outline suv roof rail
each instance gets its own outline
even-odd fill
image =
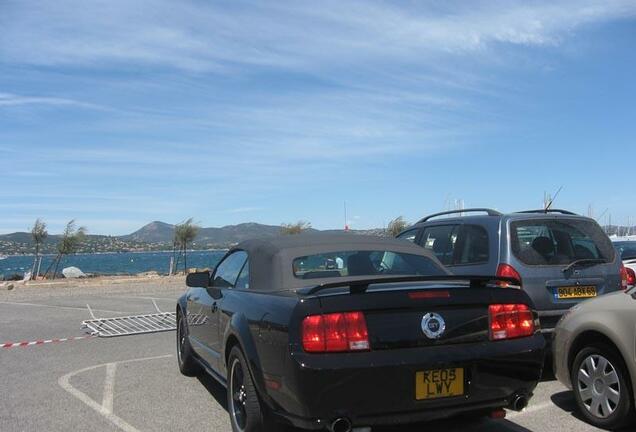
[[[470,208],[468,209],[454,210],[441,212],[429,215],[419,220],[417,223],[422,223],[427,221],[435,217],[452,214],[464,213],[473,212],[482,212],[487,213],[488,216],[500,216],[503,214],[493,209],[485,208]]]
[[[546,214],[551,213],[558,213],[566,215],[578,215],[575,213],[567,210],[559,209],[535,209],[537,210],[533,210],[519,211],[515,213],[542,213]]]

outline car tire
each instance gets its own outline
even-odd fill
[[[631,422],[634,416],[633,395],[630,378],[621,355],[612,346],[602,343],[597,343],[580,350],[574,360],[571,371],[571,381],[578,410],[587,421],[597,427],[611,430],[620,428]]]
[[[285,426],[276,422],[263,404],[258,394],[249,370],[244,356],[241,350],[238,346],[234,346],[231,350],[228,360],[227,392],[228,406],[228,411],[233,432],[282,432],[286,430]]]
[[[177,314],[177,329],[176,333],[177,351],[177,359],[179,368],[181,373],[186,376],[191,377],[199,375],[201,372],[201,366],[194,357],[194,354],[188,338],[188,328],[186,319],[180,310]]]

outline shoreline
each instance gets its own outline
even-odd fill
[[[171,294],[177,294],[185,291],[185,275],[170,276],[154,275],[150,274],[145,276],[101,276],[92,278],[27,281],[8,281],[0,282],[0,301],[20,301],[61,296],[88,295],[107,295],[127,293],[141,293],[159,290]]]
[[[73,256],[92,255],[105,255],[128,254],[157,253],[168,253],[172,254],[174,252],[171,250],[145,250],[141,251],[120,251],[98,252],[81,252],[70,255],[67,255],[67,257]],[[219,252],[228,251],[230,248],[214,248],[210,249],[197,249],[187,250],[187,253],[206,252]],[[1,256],[7,257],[3,259],[15,257],[35,257],[35,254],[6,254],[0,253],[0,257]],[[58,255],[54,253],[48,253],[46,254],[40,254],[41,257],[54,257]]]

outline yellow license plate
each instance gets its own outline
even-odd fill
[[[591,298],[597,296],[597,290],[595,286],[571,286],[567,287],[557,287],[557,298],[560,299]]]
[[[415,386],[416,392],[416,399],[420,400],[449,397],[460,396],[464,394],[464,368],[448,368],[446,369],[441,369],[416,372]]]

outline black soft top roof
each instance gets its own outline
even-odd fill
[[[246,240],[231,248],[230,252],[237,250],[242,250],[248,253],[250,268],[250,285],[253,289],[261,291],[273,291],[295,289],[336,281],[346,281],[348,277],[332,278],[321,278],[306,280],[294,276],[292,264],[295,258],[323,253],[353,251],[389,251],[424,256],[430,259],[443,269],[443,265],[431,254],[423,248],[405,240],[390,238],[342,233],[343,234],[330,234],[313,233],[309,234],[288,235],[265,239]]]

